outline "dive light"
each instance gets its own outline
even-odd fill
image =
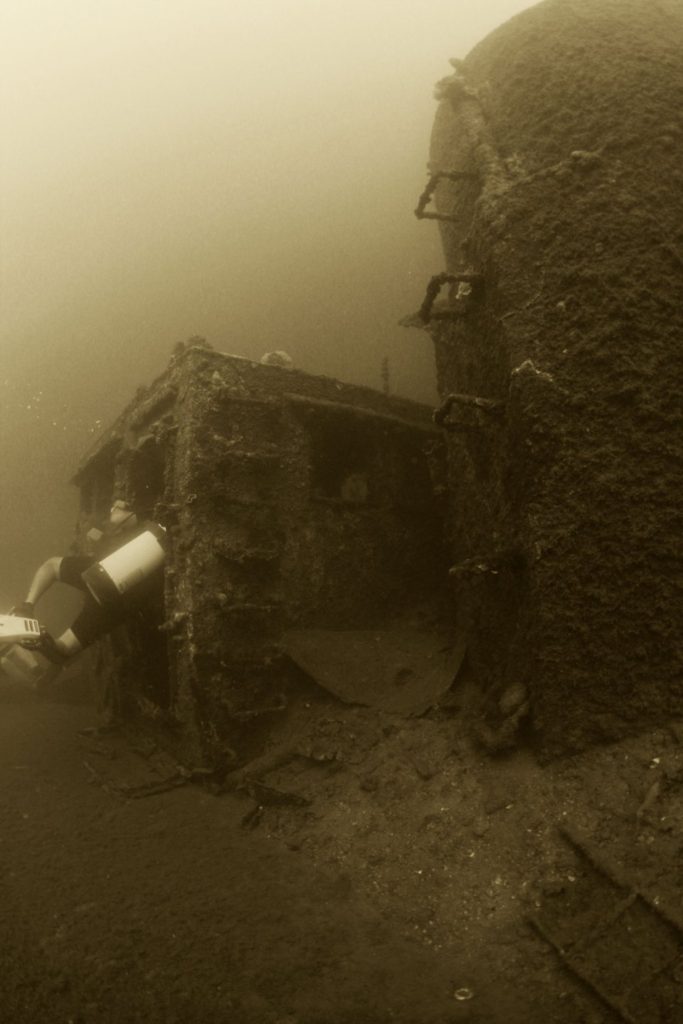
[[[16,643],[26,647],[39,647],[41,642],[41,627],[38,620],[21,616],[11,615],[0,615],[0,646]]]

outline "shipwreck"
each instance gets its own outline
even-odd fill
[[[529,692],[534,729],[549,752],[560,753],[619,738],[679,714],[683,695],[680,646],[681,334],[681,154],[679,5],[666,1],[653,10],[644,0],[550,0],[525,11],[493,32],[437,83],[429,178],[415,213],[438,223],[446,264],[429,282],[423,305],[410,324],[428,330],[434,342],[450,477],[450,506],[457,606],[468,638],[469,662],[491,696],[491,704],[512,685]],[[478,397],[479,405],[466,407],[456,399],[460,392]]]
[[[282,669],[287,659],[347,700],[371,701],[381,689],[390,709],[412,711],[437,700],[447,685],[476,694],[478,734],[489,748],[506,748],[521,728],[551,757],[638,732],[679,715],[683,692],[680,643],[681,305],[680,66],[670,0],[658,4],[658,28],[644,0],[558,1],[549,0],[495,30],[439,82],[428,179],[414,213],[438,223],[446,264],[426,280],[424,302],[403,323],[430,333],[441,406],[434,412],[413,402],[281,366],[262,365],[192,344],[176,354],[165,375],[139,394],[78,468],[82,530],[106,511],[113,495],[129,497],[168,527],[172,551],[154,620],[113,643],[106,660],[116,699],[127,709],[147,704],[175,725],[181,746],[215,761],[253,740],[287,705]]]
[[[287,711],[292,669],[312,672],[342,699],[371,703],[378,686],[389,709],[411,708],[425,701],[424,669],[429,670],[426,691],[448,688],[453,675],[433,650],[448,595],[443,514],[443,453],[439,430],[431,420],[431,410],[414,402],[282,366],[264,364],[220,353],[195,340],[177,350],[166,372],[140,392],[85,457],[73,479],[80,492],[79,539],[106,516],[114,495],[132,501],[140,514],[166,526],[169,547],[163,591],[149,607],[100,642],[99,674],[106,682],[111,703],[121,717],[156,717],[180,758],[216,768],[254,752],[270,726]]]

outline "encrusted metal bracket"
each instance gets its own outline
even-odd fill
[[[459,405],[476,409],[495,416],[500,416],[504,413],[505,405],[504,401],[466,394],[450,393],[444,400],[441,405],[432,415],[433,422],[438,426],[447,431],[456,431],[463,425],[448,421],[448,417],[454,405]]]
[[[433,312],[432,307],[444,284],[464,284],[470,286],[472,297],[476,297],[477,293],[483,288],[483,277],[478,274],[467,273],[457,274],[444,273],[433,276],[430,280],[426,290],[425,297],[417,316],[423,323],[427,323],[431,320],[450,320],[459,319],[467,313],[470,304],[463,304],[464,309],[447,309]]]
[[[440,171],[431,175],[424,190],[420,196],[414,213],[417,218],[453,222],[457,219],[453,216],[425,210],[431,200],[435,189],[440,180],[445,179],[452,181],[460,181],[465,180],[478,181],[479,177],[476,173],[461,171]]]

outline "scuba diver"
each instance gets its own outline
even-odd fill
[[[61,582],[77,589],[83,594],[84,604],[72,624],[55,638],[42,626],[38,652],[58,667],[63,665],[138,610],[151,587],[158,587],[161,568],[165,560],[165,528],[153,522],[140,522],[133,508],[124,500],[116,500],[111,508],[108,522],[103,530],[91,529],[87,535],[93,554],[77,554],[48,558],[37,570],[30,585],[25,601],[13,609],[10,614],[36,620],[34,606],[53,584]]]

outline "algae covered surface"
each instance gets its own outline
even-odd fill
[[[436,197],[439,210],[453,218],[441,224],[448,269],[477,271],[483,278],[483,297],[463,319],[433,326],[441,393],[465,392],[507,402],[505,424],[451,432],[452,524],[459,559],[500,551],[509,557],[503,573],[461,583],[459,597],[469,624],[473,656],[493,687],[524,681],[532,689],[535,725],[552,751],[566,750],[625,734],[671,713],[680,701],[679,591],[680,569],[682,257],[681,123],[683,14],[679,4],[627,0],[549,0],[512,19],[475,48],[442,84],[431,149],[431,170],[472,170],[478,182],[440,182]]]

